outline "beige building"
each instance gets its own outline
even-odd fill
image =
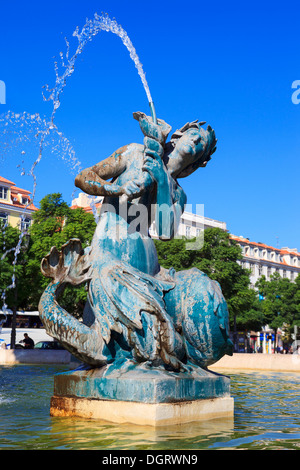
[[[0,177],[0,219],[4,224],[7,223],[12,226],[20,229],[27,230],[31,223],[32,215],[37,209],[32,203],[30,191],[17,187],[13,182],[1,176]]]

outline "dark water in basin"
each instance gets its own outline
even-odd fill
[[[69,369],[65,366],[33,365],[19,365],[15,366],[0,366],[0,450],[164,450],[221,450],[225,449],[274,450],[300,450],[300,373],[248,372],[224,371],[231,379],[231,394],[235,402],[234,419],[218,419],[202,422],[154,429],[148,426],[143,427],[129,424],[118,425],[79,418],[54,418],[49,416],[50,399],[53,392],[53,376],[57,373]]]

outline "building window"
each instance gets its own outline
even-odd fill
[[[199,237],[201,232],[201,229],[200,228],[196,228],[196,237]]]
[[[294,279],[294,273],[293,270],[290,274],[290,278],[292,282]]]
[[[191,227],[190,226],[186,226],[186,231],[185,229],[186,235],[186,236],[188,239],[191,235]]]
[[[258,271],[260,277],[262,275],[263,267],[260,265],[258,265]]]
[[[24,197],[22,197],[22,203],[23,205],[27,205],[29,202],[28,198]]]
[[[3,199],[7,200],[8,198],[8,189],[6,187],[0,186],[0,199]]]
[[[270,279],[271,273],[271,269],[269,266],[267,269],[267,275]]]
[[[1,224],[1,221],[4,226],[8,221],[8,214],[6,213],[0,213],[0,222]]]
[[[31,223],[31,219],[29,218],[27,218],[21,217],[21,230],[24,231],[28,231]]]
[[[283,278],[286,278],[287,276],[286,270],[283,270]]]

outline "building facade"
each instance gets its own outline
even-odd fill
[[[225,231],[227,230],[226,223],[213,219],[203,216],[205,215],[195,214],[191,212],[184,211],[180,219],[177,232],[176,237],[180,238],[182,237],[191,238],[200,237],[204,230],[208,228],[219,228]],[[155,223],[154,221],[150,228],[149,232],[152,238],[158,238],[155,227]]]
[[[12,226],[26,231],[30,226],[33,213],[38,210],[32,203],[30,191],[17,187],[12,181],[0,176],[0,219],[4,224],[8,224]]]
[[[239,236],[231,235],[231,238],[237,242],[241,246],[243,255],[242,266],[245,268],[250,270],[251,274],[250,276],[251,284],[254,287],[257,280],[263,275],[269,280],[271,276],[277,271],[281,277],[294,281],[298,274],[300,274],[300,254],[296,248],[290,248],[286,247],[280,248],[276,248],[262,243],[252,242],[247,238]]]

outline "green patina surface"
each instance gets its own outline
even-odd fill
[[[215,134],[209,125],[205,131],[197,121],[188,123],[172,135],[170,142],[166,143],[171,127],[159,118],[156,123],[143,113],[134,113],[144,136],[144,144],[130,144],[118,150],[110,157],[83,171],[76,177],[75,184],[88,194],[105,197],[91,246],[84,251],[79,240],[71,240],[58,251],[55,247],[42,262],[42,273],[53,279],[42,296],[39,307],[41,317],[48,333],[59,341],[74,355],[93,369],[64,374],[55,378],[55,393],[61,396],[76,396],[112,400],[141,401],[147,403],[190,400],[221,397],[229,394],[229,379],[207,372],[206,368],[217,361],[225,354],[232,355],[232,344],[229,338],[228,309],[219,285],[197,269],[177,272],[173,269],[167,271],[159,266],[155,245],[149,234],[150,225],[155,221],[157,233],[161,240],[168,240],[174,237],[186,202],[186,195],[177,181],[207,164],[215,150],[216,141]],[[59,295],[67,284],[78,285],[86,283],[88,295],[82,323],[58,304]]]
[[[168,373],[164,371],[139,370],[135,368],[125,373],[117,374],[111,371],[107,375],[107,367],[88,370],[79,370],[56,375],[55,379],[54,396],[84,398],[104,400],[116,400],[147,403],[163,403],[182,402],[203,399],[209,399],[230,396],[230,378],[209,372],[202,374],[192,373]]]

